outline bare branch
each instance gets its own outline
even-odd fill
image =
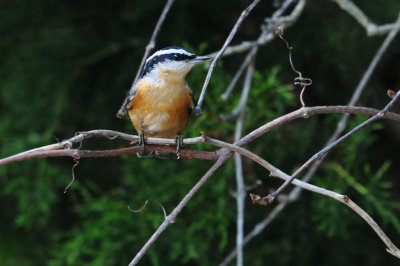
[[[390,32],[378,50],[370,64],[359,83],[351,99],[349,105],[353,104],[358,101],[361,94],[377,65],[380,60],[390,44],[393,40],[400,28],[400,13],[397,21],[394,28]],[[362,128],[357,129],[357,127],[338,140],[334,141],[343,130],[349,118],[349,114],[345,114],[339,122],[338,127],[336,131],[330,139],[330,142],[327,148],[330,147],[327,151],[322,153],[318,155],[318,161],[321,161],[331,148],[340,143]],[[365,126],[368,125],[368,121],[375,122],[374,116],[380,119],[380,114],[378,113],[368,120],[364,122]],[[390,104],[395,101],[395,96],[393,96],[391,103],[380,112],[383,114],[387,112]],[[283,184],[276,192],[277,196],[280,192],[278,191],[288,185]],[[292,175],[295,176],[296,173]]]
[[[281,13],[280,11],[276,13],[270,18],[266,18],[266,23],[270,25],[265,28],[274,28],[279,25],[283,25],[287,28],[293,25],[297,20],[300,16],[304,9],[305,3],[306,5],[306,0],[299,0],[296,6],[290,15],[282,17],[279,17]],[[266,44],[273,40],[276,37],[274,33],[265,30],[263,34],[256,40],[252,41],[244,41],[238,45],[228,46],[222,56],[228,56],[240,53],[247,51],[251,49],[256,45],[261,46]],[[216,55],[220,52],[218,51],[208,54],[208,56],[213,57],[218,56]]]
[[[357,86],[348,105],[352,106],[357,102],[360,96],[378,63],[394,38],[396,32],[398,32],[398,28],[394,27],[385,39],[375,55],[366,71]],[[280,212],[284,210],[287,205],[299,198],[302,190],[300,187],[294,187],[287,197],[288,200],[279,202],[269,214],[269,215],[257,224],[254,227],[245,237],[243,243],[245,245],[253,239],[257,235],[261,233],[277,216]],[[334,142],[344,130],[347,125],[350,113],[345,113],[338,123],[335,131],[324,146],[327,146]],[[302,180],[308,182],[322,163],[324,158],[320,158],[322,159],[315,161],[307,172]],[[233,249],[223,261],[220,265],[226,265],[233,259],[234,259],[237,253],[237,249]],[[394,92],[389,90],[388,93],[389,97],[394,98],[395,94]],[[396,23],[397,26],[399,19]]]
[[[152,245],[158,238],[167,228],[170,224],[174,222],[177,216],[195,194],[214,173],[228,158],[224,156],[220,156],[219,158],[213,165],[194,186],[185,196],[181,201],[175,208],[166,218],[145,244],[142,248],[136,255],[130,263],[129,266],[136,265],[146,253]]]
[[[252,49],[248,54],[237,72],[233,78],[231,82],[227,88],[224,93],[222,93],[220,97],[224,100],[227,100],[234,87],[235,87],[237,82],[243,73],[246,68],[254,58],[258,50],[258,45],[257,45],[252,48]]]
[[[291,192],[285,201],[281,201],[270,213],[270,214],[253,228],[253,230],[246,235],[243,241],[244,245],[251,241],[251,240],[268,226],[286,206],[288,204],[298,199],[300,195],[301,191],[301,187],[297,185]],[[395,256],[399,257],[399,251],[382,231],[370,217],[366,215],[363,215],[362,218],[368,222],[373,229],[377,232],[380,237],[387,245],[389,247],[388,252]],[[303,180],[306,182],[311,179],[312,176],[316,170],[322,162],[322,160],[317,160],[307,173]],[[237,249],[233,249],[229,254],[223,261],[220,265],[226,265],[235,257],[237,253]],[[326,145],[328,145],[333,142],[344,128],[342,129],[341,125],[344,125],[339,122],[337,128],[335,132]],[[261,197],[257,197],[253,196],[254,199],[260,200]],[[276,170],[272,169],[271,173],[273,170],[276,174]],[[347,123],[347,121],[344,122]],[[289,176],[286,177],[289,178]],[[360,212],[360,210],[357,211]]]
[[[119,138],[130,141],[137,144],[138,136],[110,130],[99,129],[90,131],[82,132],[71,138],[60,143],[45,146],[29,150],[15,155],[0,159],[0,166],[32,158],[57,157],[71,157],[75,159],[90,157],[104,157],[119,156],[125,154],[130,154],[140,152],[142,148],[141,146],[136,146],[111,150],[89,150],[71,149],[72,145],[81,142],[86,139],[96,137]],[[300,118],[304,118],[304,113],[307,113],[308,117],[319,114],[346,113],[356,114],[372,116],[378,114],[380,111],[376,109],[363,107],[337,106],[317,106],[315,107],[309,107],[301,108],[271,121],[251,132],[236,143],[234,145],[242,146],[252,141],[276,127],[280,126]],[[146,143],[146,149],[154,151],[166,151],[175,153],[175,139],[153,138],[147,138]],[[215,160],[218,155],[211,152],[197,151],[182,149],[182,157],[186,158],[195,158],[194,153],[200,158],[207,159],[206,157],[209,156],[209,160]],[[192,138],[185,138],[183,141],[184,145],[188,145],[200,143],[205,143],[204,137],[194,137]],[[383,114],[383,118],[400,122],[400,114],[388,112]],[[164,145],[172,145],[170,147]]]
[[[195,110],[195,115],[199,117],[202,113],[201,109],[204,98],[205,93],[210,80],[212,74],[217,63],[221,57],[236,34],[240,26],[244,20],[249,14],[252,10],[260,1],[261,0],[254,0],[241,14],[227,38],[224,44],[217,54],[213,60],[211,64],[208,72],[197,104]]]
[[[34,158],[61,157],[71,157],[75,159],[86,158],[111,157],[119,156],[124,155],[134,154],[138,153],[142,151],[142,146],[132,146],[134,147],[116,149],[106,150],[88,150],[72,149],[68,149],[41,151],[26,152],[5,158],[0,160],[0,166],[16,162]],[[182,149],[181,153],[181,157],[187,159],[196,159],[215,160],[219,157],[215,152],[199,151],[198,150]],[[146,150],[153,151],[160,151],[173,153],[177,152],[175,147],[164,146],[165,145],[146,145]],[[167,143],[173,142],[168,139]],[[199,140],[200,143],[200,137]]]
[[[335,2],[344,10],[356,19],[358,23],[362,25],[365,29],[366,30],[368,35],[370,36],[377,35],[383,35],[387,33],[392,30],[395,26],[395,24],[389,24],[381,25],[379,26],[372,22],[370,20],[352,1],[348,0],[332,0]]]
[[[237,216],[237,224],[236,243],[236,247],[238,251],[237,260],[237,266],[243,266],[243,250],[244,220],[245,204],[246,190],[244,182],[242,159],[239,153],[234,153],[235,165],[235,174],[237,187],[236,190]],[[243,87],[241,99],[239,104],[236,110],[238,110],[238,118],[236,124],[235,135],[234,140],[235,142],[239,141],[242,135],[243,126],[245,115],[245,110],[253,76],[254,70],[254,61],[253,59],[248,67]]]
[[[285,28],[290,26],[294,24],[298,19],[302,13],[306,4],[306,0],[299,0],[297,4],[290,15],[286,16],[274,16],[271,18],[267,18],[266,17],[265,22],[275,28],[280,25],[285,27]]]
[[[239,153],[256,162],[271,172],[271,176],[278,177],[290,183],[302,188],[334,199],[346,205],[354,211],[365,220],[387,246],[387,251],[391,254],[399,258],[400,258],[400,251],[387,236],[378,225],[368,214],[345,195],[342,195],[324,188],[309,184],[305,182],[288,175],[257,155],[245,149],[232,144],[227,143],[217,140],[207,138],[205,142]],[[249,194],[254,203],[262,205],[267,205],[271,203],[271,197],[263,197],[253,194]],[[392,100],[377,116],[381,116],[379,114],[384,113],[386,108],[390,108],[399,97],[400,99],[400,91],[396,94],[396,98]],[[373,118],[377,119],[375,115]]]
[[[248,54],[230,83],[225,92],[221,94],[221,98],[226,101],[237,82],[240,77],[243,73],[245,69],[250,63],[255,56],[258,50],[259,45],[260,45],[258,41],[262,41],[265,37],[263,37],[267,34],[270,34],[270,30],[268,30],[268,27],[264,27],[259,37],[257,42],[254,43],[254,45],[251,50]],[[271,20],[275,19],[282,15],[294,0],[286,0],[286,1],[282,3],[281,7],[275,11],[271,17]]]
[[[231,114],[227,115],[221,115],[220,118],[222,120],[229,120],[235,118],[237,118],[244,110],[247,104],[248,96],[249,96],[251,80],[252,80],[254,71],[254,59],[255,53],[254,56],[250,59],[252,59],[248,68],[245,79],[245,84],[243,87],[242,94],[239,103],[236,107],[232,112]],[[257,47],[251,50],[257,52]]]
[[[247,234],[246,235],[243,240],[243,245],[245,245],[253,239],[253,238],[261,233],[278,215],[285,207],[288,201],[284,201],[286,202],[281,202],[273,208],[266,218],[265,217],[262,221],[255,225],[253,229]],[[237,253],[237,249],[235,247],[224,259],[219,265],[220,266],[226,266],[236,257]],[[301,189],[301,188],[296,186],[294,189],[302,190]]]
[[[296,178],[307,168],[315,161],[320,159],[331,150],[339,144],[343,142],[360,130],[378,120],[382,119],[385,114],[393,106],[400,96],[400,89],[394,98],[378,113],[367,120],[360,124],[350,131],[323,149],[319,152],[313,155],[309,160],[296,170],[294,174],[287,180],[274,192],[264,197],[262,197],[262,201],[268,204],[272,203],[276,197],[278,195]]]
[[[189,192],[160,226],[135,257],[132,261],[130,265],[135,265],[143,256],[163,231],[172,223],[183,208],[206,181],[212,176],[214,172],[232,156],[232,151],[237,152],[256,161],[264,166],[272,167],[268,162],[265,166],[265,160],[250,152],[235,145],[243,145],[266,133],[273,128],[291,121],[298,118],[302,118],[305,110],[309,116],[317,114],[328,113],[342,113],[347,112],[370,115],[378,113],[378,110],[369,108],[340,106],[333,106],[329,107],[312,107],[302,108],[284,116],[278,118],[264,125],[246,136],[234,144],[230,144],[208,138],[205,136],[194,138],[185,139],[183,143],[188,144],[201,143],[199,142],[208,143],[220,147],[228,147],[229,150],[223,149],[216,152],[218,158],[216,162]],[[128,140],[137,141],[138,137],[119,132],[107,130],[92,130],[94,131],[82,132],[74,137],[61,143],[50,145],[25,152],[0,160],[0,165],[27,158],[19,158],[21,157],[33,157],[33,153],[49,153],[39,157],[47,157],[55,156],[60,153],[70,152],[70,156],[74,158],[80,158],[85,157],[85,151],[73,149],[55,150],[53,149],[64,149],[66,145],[71,148],[74,143],[79,143],[88,138],[101,136],[113,139],[120,138]],[[147,143],[170,145],[175,145],[175,139],[168,139],[148,138]],[[385,113],[381,111],[379,113],[382,118],[389,118],[400,122],[400,115],[392,113]],[[313,186],[298,180],[294,180],[293,184],[301,186],[312,191]],[[100,157],[109,156],[102,151],[89,151],[95,153],[90,155],[90,158],[95,156]],[[141,147],[133,147],[131,148],[123,148],[136,152],[140,151]],[[283,173],[278,169],[273,172],[274,176]],[[174,153],[176,148],[163,146],[166,149],[170,148]],[[121,150],[111,150],[113,155]],[[325,190],[322,190],[328,194],[333,193]],[[398,93],[392,101],[398,98]],[[153,149],[159,150],[160,146]],[[152,145],[148,145],[150,150]]]
[[[133,144],[138,143],[138,136],[111,130],[98,129],[84,132],[77,133],[76,136],[58,143],[36,148],[7,157],[0,160],[0,166],[32,158],[57,157],[63,157],[65,156],[74,158],[95,157],[102,157],[119,156],[123,154],[129,154],[136,153],[141,151],[141,146],[137,146],[112,150],[87,151],[78,149],[71,149],[74,144],[82,142],[83,140],[95,137],[105,137],[111,139],[117,138],[129,141]],[[278,118],[265,124],[257,129],[251,132],[239,141],[237,145],[245,145],[276,127],[290,122],[299,118],[304,118],[304,112],[309,116],[321,114],[342,113],[347,113],[365,115],[371,116],[377,114],[379,110],[371,108],[362,107],[340,106],[318,106],[314,107],[309,107],[301,108]],[[150,150],[160,151],[177,152],[173,147],[163,146],[168,145],[176,146],[175,139],[153,138],[147,138],[146,143],[146,148]],[[202,151],[196,151],[195,157],[192,150],[183,149],[182,152],[184,158],[199,158],[208,159],[205,157],[209,156],[211,160],[215,160],[215,155]],[[205,142],[201,137],[195,137],[193,138],[185,138],[182,142],[187,145]],[[384,118],[400,122],[400,114],[388,112],[384,116]]]

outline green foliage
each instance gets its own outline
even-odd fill
[[[400,203],[393,200],[390,191],[392,187],[391,183],[383,179],[384,175],[390,167],[390,162],[386,161],[375,173],[372,173],[370,165],[366,164],[362,169],[362,173],[356,176],[361,176],[368,177],[366,185],[359,183],[350,173],[337,164],[330,166],[349,186],[351,188],[357,191],[362,197],[367,204],[367,205],[363,207],[370,215],[376,214],[383,219],[383,224],[391,223],[398,232],[400,232],[400,223],[397,217],[396,212],[400,210]]]
[[[382,180],[384,174],[388,169],[390,165],[389,161],[384,162],[380,168],[372,174],[371,165],[364,162],[368,160],[366,151],[373,142],[375,138],[370,133],[382,128],[380,124],[375,124],[359,132],[348,141],[344,142],[337,151],[332,152],[343,159],[339,161],[330,161],[316,180],[316,185],[330,189],[342,194],[348,195],[371,215],[377,211],[386,222],[390,220],[398,231],[398,222],[395,214],[399,206],[397,202],[394,202],[389,191],[390,185],[387,181]],[[348,219],[354,224],[362,224],[363,222],[360,218],[350,214],[352,211],[337,203],[331,204],[332,200],[328,198],[323,198],[313,202],[314,213],[313,218],[317,223],[317,229],[325,233],[330,237],[336,237],[341,236],[346,238],[351,236]],[[361,119],[356,117],[349,124],[349,129],[362,122],[365,118]],[[368,184],[362,185],[357,179],[362,180]],[[352,169],[354,175],[350,174],[347,169]],[[352,194],[357,191],[361,196]],[[361,167],[353,167],[356,165],[364,165]],[[376,207],[371,210],[370,206]]]

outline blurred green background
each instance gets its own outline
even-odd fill
[[[128,118],[120,120],[115,115],[129,88],[155,24],[165,2],[160,0],[112,1],[61,1],[41,0],[31,1],[14,0],[0,2],[0,158],[32,148],[56,142],[73,136],[75,132],[94,129],[110,129],[136,134]],[[34,159],[0,167],[0,265],[127,265],[132,258],[163,220],[162,210],[152,202],[139,214],[129,212],[128,206],[137,210],[148,199],[156,199],[170,212],[213,162],[206,161],[141,159],[132,156],[81,159],[75,170],[76,179],[65,195],[63,191],[71,180],[71,168],[75,162],[70,158]],[[245,248],[245,264],[250,265],[397,265],[398,261],[386,252],[383,244],[363,220],[346,207],[330,199],[305,192],[299,201],[291,205],[262,233]],[[284,34],[294,48],[294,63],[303,75],[313,79],[313,85],[306,91],[305,100],[308,105],[345,105],[384,37],[367,37],[363,28],[331,1],[309,1],[299,21]],[[400,143],[399,126],[392,121],[384,121],[363,130],[331,153],[311,183],[348,195],[374,218],[395,243],[400,244],[398,147]],[[235,201],[230,192],[235,189],[233,160],[229,160],[202,188],[141,261],[141,265],[216,265],[235,247]],[[185,46],[201,55],[219,50],[242,10],[250,3],[244,0],[196,1],[176,1],[158,38],[157,49],[172,45]],[[260,49],[246,113],[244,133],[299,107],[298,97],[299,89],[291,86],[294,75],[288,64],[286,47],[279,39]],[[247,147],[289,174],[320,149],[335,128],[340,115],[323,115],[296,121],[275,129]],[[241,85],[237,87],[226,103],[218,97],[226,88],[245,55],[240,54],[223,59],[213,75],[201,118],[192,118],[185,136],[198,136],[201,131],[221,140],[232,141],[235,121],[220,122],[217,116],[231,112],[239,100]],[[384,56],[361,98],[359,105],[380,108],[388,102],[386,89],[400,89],[400,38],[397,38]],[[236,35],[233,44],[257,38],[264,18],[273,14],[275,1],[261,1]],[[371,1],[355,1],[377,24],[395,22],[400,8],[399,0]],[[265,194],[281,183],[270,178],[265,170],[244,158],[245,183],[252,184],[259,178],[263,184],[250,192]],[[274,208],[255,206],[246,198],[245,232],[249,231]],[[83,149],[101,149],[125,147],[127,143],[115,140],[94,139],[83,142]],[[198,98],[207,69],[200,65],[190,73],[188,81]],[[366,119],[360,116],[352,116],[348,130]],[[205,145],[197,145],[199,149],[215,149]]]

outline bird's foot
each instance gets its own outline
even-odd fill
[[[146,140],[146,138],[143,131],[139,132],[139,140],[138,144],[144,149]]]
[[[181,150],[183,147],[183,137],[181,135],[177,135],[175,138],[176,150],[176,158],[179,159],[180,159],[181,155]]]
[[[139,139],[138,143],[142,148],[141,152],[137,153],[137,155],[140,159],[141,158],[151,157],[152,155],[145,152],[145,148],[146,138],[143,131],[139,132]]]

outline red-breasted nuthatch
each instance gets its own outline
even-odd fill
[[[193,53],[183,48],[172,46],[159,50],[147,59],[141,75],[135,84],[132,93],[128,95],[126,107],[133,125],[140,137],[140,144],[144,146],[145,140],[145,136],[163,138],[171,138],[176,137],[177,149],[177,153],[179,158],[179,152],[182,145],[182,135],[188,123],[190,113],[194,107],[193,94],[186,81],[186,77],[193,66],[211,58],[206,56],[197,56]],[[152,155],[150,154],[141,154],[144,155]]]

